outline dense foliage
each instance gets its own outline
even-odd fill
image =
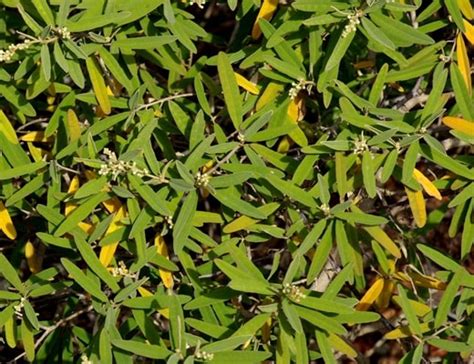
[[[449,362],[470,361],[474,352],[473,179],[474,107],[469,53],[474,42],[473,9],[469,0],[339,0],[193,0],[0,0],[0,362],[29,360],[41,363],[87,363],[178,362],[243,363],[376,362],[386,357],[413,364],[441,359]]]

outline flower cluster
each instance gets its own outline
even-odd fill
[[[284,294],[292,300],[298,303],[302,300],[300,299],[306,298],[306,296],[303,292],[302,289],[295,285],[289,284],[291,283],[286,283],[282,291],[283,293]]]
[[[296,81],[292,83],[292,86],[289,92],[289,95],[292,100],[296,98],[301,90],[307,90],[309,93],[309,89],[312,84],[312,83],[307,81],[303,79],[300,79],[297,83]]]
[[[166,224],[167,224],[169,229],[173,229],[174,225],[173,221],[172,216],[166,216],[165,219]]]
[[[361,135],[358,139],[354,141],[354,154],[358,154],[362,153],[367,150],[368,150],[367,140],[365,138],[363,134],[361,134]]]
[[[31,40],[27,39],[22,43],[14,44],[10,44],[7,50],[0,50],[0,62],[9,62],[13,57],[17,51],[26,49],[30,46],[31,42]]]
[[[360,19],[363,15],[363,13],[361,10],[357,10],[353,13],[348,15],[347,17],[349,21],[349,22],[345,27],[342,33],[342,37],[344,38],[349,34],[355,31],[356,31],[357,25],[361,24],[360,23]]]
[[[103,175],[111,175],[113,180],[117,179],[118,175],[125,175],[130,172],[134,175],[142,177],[148,174],[148,170],[137,167],[136,162],[132,161],[126,162],[118,159],[115,153],[107,148],[105,148],[103,153],[106,157],[106,163],[102,164],[98,174]]]
[[[111,273],[113,277],[126,277],[135,278],[136,276],[136,274],[131,274],[123,261],[121,261],[118,263],[119,267],[115,267],[111,268]]]
[[[21,297],[19,304],[14,306],[15,313],[19,316],[21,316],[21,312],[24,306],[24,304],[26,300],[24,297]]]
[[[210,180],[210,176],[207,174],[206,173],[202,174],[202,173],[198,171],[195,177],[195,182],[197,187],[206,187],[208,184]]]
[[[206,2],[206,0],[190,0],[188,1],[189,5],[191,5],[196,4],[199,8],[203,8]]]
[[[90,360],[89,359],[87,356],[88,355],[83,354],[80,359],[81,359],[81,364],[92,364],[94,363]]]
[[[63,39],[67,40],[71,39],[71,34],[67,27],[59,27],[55,29],[55,32]]]
[[[198,350],[194,355],[196,359],[200,359],[204,361],[209,361],[213,360],[214,356],[214,354],[203,351]]]

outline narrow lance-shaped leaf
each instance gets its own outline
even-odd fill
[[[270,20],[272,17],[277,8],[278,4],[278,0],[262,0],[262,3],[260,8],[256,19],[253,26],[251,34],[253,39],[258,39],[261,35],[262,33],[259,24],[258,24],[260,19]]]
[[[457,131],[463,132],[464,133],[472,137],[474,137],[474,121],[470,121],[460,118],[447,116],[442,119],[443,124]]]
[[[192,219],[195,213],[197,207],[198,197],[196,191],[191,191],[186,197],[181,208],[175,224],[173,230],[173,246],[175,254],[177,254],[182,251],[183,247],[186,245],[186,241],[190,233],[192,226]]]
[[[472,94],[472,81],[470,67],[469,59],[464,41],[462,34],[458,34],[456,41],[456,47],[457,61],[459,69],[463,77],[468,90],[469,94]]]
[[[158,234],[155,237],[155,246],[157,250],[157,253],[166,258],[167,259],[169,259],[168,249],[167,248],[166,243],[162,235]],[[169,288],[173,288],[173,276],[171,272],[165,269],[160,268],[159,270],[159,274],[162,280],[165,287],[171,289]]]
[[[415,168],[413,172],[413,176],[418,183],[422,186],[425,192],[429,195],[436,198],[437,199],[441,201],[442,197],[439,191],[436,187],[422,172]]]
[[[108,94],[106,85],[102,75],[103,73],[98,64],[94,56],[90,56],[92,57],[87,58],[86,63],[87,68],[95,96],[102,111],[106,115],[110,114],[111,110],[111,105]]]
[[[375,173],[373,163],[372,156],[370,152],[366,150],[363,154],[362,163],[362,172],[363,176],[364,186],[370,198],[374,198],[376,195],[376,188]]]
[[[454,301],[457,292],[462,282],[463,273],[463,269],[458,269],[454,274],[444,292],[435,315],[435,319],[434,322],[435,328],[439,328],[446,322],[451,306]]]
[[[416,225],[421,228],[425,225],[427,220],[426,209],[426,203],[424,199],[422,191],[414,191],[407,187],[405,187],[405,191],[407,195],[409,203],[410,208],[412,212]]]
[[[410,326],[410,329],[416,334],[420,336],[422,335],[422,329],[418,320],[415,312],[409,300],[406,292],[403,286],[398,285],[398,289],[400,297],[400,304]]]
[[[375,301],[376,299],[381,293],[383,289],[384,285],[384,279],[380,277],[375,280],[375,281],[367,291],[361,299],[356,307],[356,309],[360,311],[364,311],[368,310]]]
[[[17,233],[15,227],[8,211],[3,202],[4,201],[0,201],[0,231],[4,231],[3,232],[8,238],[12,240],[16,239],[17,235]]]
[[[98,299],[103,302],[107,302],[107,296],[103,293],[94,280],[86,275],[75,265],[71,261],[66,258],[61,258],[61,262],[66,270],[72,277],[77,284],[82,287],[85,291]]]
[[[229,115],[233,123],[235,129],[238,130],[242,120],[242,108],[240,95],[237,82],[231,65],[228,56],[224,52],[220,52],[217,57],[217,62],[219,77],[222,87],[224,98]]]

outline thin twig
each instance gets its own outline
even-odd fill
[[[65,318],[60,320],[55,324],[54,325],[47,328],[45,330],[35,343],[34,347],[35,351],[40,345],[48,336],[50,334],[59,327],[85,313],[89,312],[93,309],[92,305],[88,306],[88,307],[81,310],[75,312],[69,316]],[[20,359],[26,355],[26,352],[23,352],[12,360],[12,361],[9,362],[16,362]]]
[[[230,159],[242,146],[242,144],[239,144],[230,151],[224,158],[217,162],[215,166],[213,166],[210,170],[203,174],[203,176],[209,176],[213,174],[220,166],[230,160]]]
[[[179,94],[170,96],[156,100],[147,104],[144,104],[137,107],[135,111],[138,111],[143,109],[147,109],[152,106],[158,104],[181,98],[190,97],[194,96],[194,93],[185,93],[183,94]]]

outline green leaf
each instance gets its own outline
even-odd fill
[[[240,94],[234,73],[228,57],[224,52],[219,52],[217,59],[217,63],[219,78],[221,83],[227,110],[232,121],[235,129],[238,130],[241,123],[243,114],[242,109]]]
[[[46,0],[32,0],[32,2],[41,17],[45,22],[46,24],[50,26],[54,26],[55,24],[53,13]]]
[[[115,13],[111,13],[90,17],[83,16],[77,21],[66,21],[66,26],[70,32],[84,32],[103,27],[110,24],[119,23],[127,18],[132,14],[126,11],[125,12]]]
[[[175,254],[179,254],[182,250],[186,244],[186,241],[190,233],[192,225],[192,220],[196,210],[197,209],[198,197],[195,191],[191,191],[186,197],[180,210],[175,224],[173,230],[173,247]]]
[[[283,180],[271,175],[266,177],[269,182],[282,193],[287,196],[296,201],[308,207],[312,208],[316,208],[317,206],[316,202],[309,192],[307,192],[301,188],[296,186],[289,181]]]
[[[470,352],[474,349],[474,345],[466,343],[456,341],[437,338],[427,339],[428,344],[432,345],[448,352]]]
[[[363,17],[361,21],[363,26],[366,31],[368,35],[368,39],[377,42],[381,44],[389,49],[393,50],[396,48],[394,43],[387,37],[381,29],[376,27],[374,23],[371,22],[368,18],[364,17]]]
[[[106,295],[102,292],[100,288],[93,279],[86,275],[75,265],[67,258],[61,258],[61,263],[69,274],[79,286],[81,286],[85,291],[93,296],[99,300],[103,302],[107,302],[108,300]]]
[[[6,180],[14,178],[17,178],[22,176],[31,174],[46,166],[47,164],[46,162],[42,161],[38,162],[35,162],[30,164],[24,165],[17,167],[8,169],[3,171],[0,175],[0,181],[2,180]]]
[[[349,32],[346,36],[340,36],[334,49],[330,54],[325,66],[325,71],[328,71],[332,69],[338,68],[341,61],[350,45],[351,44],[356,32]]]
[[[399,294],[401,307],[409,323],[410,329],[414,333],[419,336],[423,335],[422,329],[421,327],[414,309],[408,298],[407,294],[404,287],[399,284],[397,286]]]
[[[329,257],[330,252],[332,247],[333,239],[333,233],[332,224],[330,224],[326,230],[321,240],[317,246],[314,254],[312,260],[309,270],[307,274],[307,282],[313,282],[322,271]]]
[[[134,340],[111,339],[112,345],[120,349],[131,353],[137,355],[152,359],[166,359],[171,353],[169,350],[159,345],[154,345],[141,342]]]
[[[51,62],[49,49],[47,44],[43,44],[41,47],[41,68],[43,73],[46,80],[49,81],[51,77]]]
[[[113,292],[117,292],[120,288],[116,281],[105,267],[101,263],[94,252],[91,246],[84,240],[79,236],[75,235],[74,238],[75,244],[84,260],[90,269],[105,283],[111,288]]]
[[[362,165],[362,170],[364,185],[365,190],[366,189],[367,193],[370,198],[375,198],[377,190],[376,188],[375,173],[374,166],[374,162],[372,159],[372,154],[367,150],[363,152]]]
[[[260,220],[266,218],[266,215],[261,212],[255,207],[249,203],[240,199],[236,197],[231,193],[226,190],[222,189],[223,190],[219,190],[211,191],[212,195],[223,205],[241,213]]]
[[[21,338],[26,355],[27,360],[31,362],[33,362],[35,358],[35,345],[34,338],[33,329],[27,321],[28,320],[22,320],[20,328]]]
[[[82,221],[88,216],[92,213],[96,206],[102,202],[110,198],[108,194],[104,192],[99,192],[99,193],[91,197],[86,201],[84,202],[74,210],[66,217],[62,221],[57,228],[54,233],[54,237],[59,237],[72,230],[77,227],[77,224]]]
[[[170,216],[171,212],[167,206],[163,198],[159,197],[149,185],[143,183],[143,182],[139,177],[129,174],[128,179],[133,188],[137,191],[140,196],[153,210],[164,216]]]
[[[447,319],[456,295],[462,282],[464,272],[462,268],[456,270],[448,284],[443,294],[436,311],[434,323],[435,328],[439,328],[446,323]]]
[[[176,36],[166,35],[160,36],[154,36],[138,37],[121,39],[113,42],[111,46],[126,50],[137,49],[152,49],[159,48],[176,40]]]
[[[253,293],[257,293],[265,295],[273,295],[275,292],[271,288],[268,282],[264,280],[258,279],[252,275],[248,272],[241,270],[222,260],[216,259],[214,262],[223,273],[227,275],[231,280],[230,285],[229,285],[232,289],[244,292]]]
[[[1,252],[0,255],[0,274],[14,287],[23,295],[26,291],[25,287],[21,281],[15,269],[8,260]]]
[[[466,31],[464,26],[463,19],[458,1],[454,0],[444,0],[445,5],[448,10],[448,11],[456,25],[460,31],[464,32]]]

